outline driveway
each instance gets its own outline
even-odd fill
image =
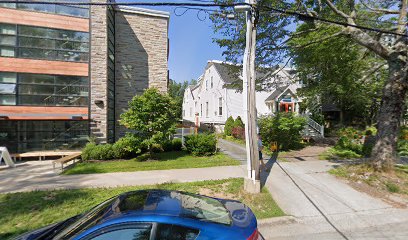
[[[408,210],[395,208],[380,200],[363,193],[357,191],[341,180],[326,172],[337,164],[311,158],[310,149],[304,149],[302,158],[308,157],[306,161],[297,161],[296,153],[291,153],[290,162],[277,162],[272,159],[267,162],[272,171],[263,173],[261,175],[262,182],[285,213],[290,216],[259,221],[259,229],[266,239],[390,239],[408,239]],[[236,154],[242,150],[242,146],[238,144]],[[230,147],[236,143],[230,143],[228,151],[234,151]]]

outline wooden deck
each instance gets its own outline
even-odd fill
[[[20,161],[24,158],[38,158],[38,160],[43,160],[47,157],[53,157],[60,158],[71,155],[76,154],[80,154],[81,152],[82,151],[75,150],[69,151],[71,150],[68,150],[64,151],[36,151],[21,153],[14,154],[10,154],[14,161]]]

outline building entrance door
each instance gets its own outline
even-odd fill
[[[280,112],[293,112],[294,110],[294,103],[280,103]]]

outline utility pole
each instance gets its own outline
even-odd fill
[[[247,192],[256,193],[260,193],[260,183],[259,160],[258,143],[256,119],[257,118],[256,111],[255,81],[256,77],[255,68],[256,31],[256,12],[254,6],[256,4],[256,0],[246,0],[247,5],[234,7],[236,11],[246,11],[246,24],[247,28],[246,35],[246,46],[243,61],[243,97],[244,117],[246,121],[245,128],[246,147],[247,157],[247,179],[246,177],[244,187]]]

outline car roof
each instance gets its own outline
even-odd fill
[[[228,225],[230,225],[232,221],[228,211],[221,202],[214,198],[213,198],[184,192],[153,189],[151,190],[145,190],[126,192],[112,199],[112,201],[106,206],[101,221],[128,215],[145,215],[170,216],[188,218]],[[217,216],[215,219],[207,216]],[[205,211],[210,214],[201,214]]]

